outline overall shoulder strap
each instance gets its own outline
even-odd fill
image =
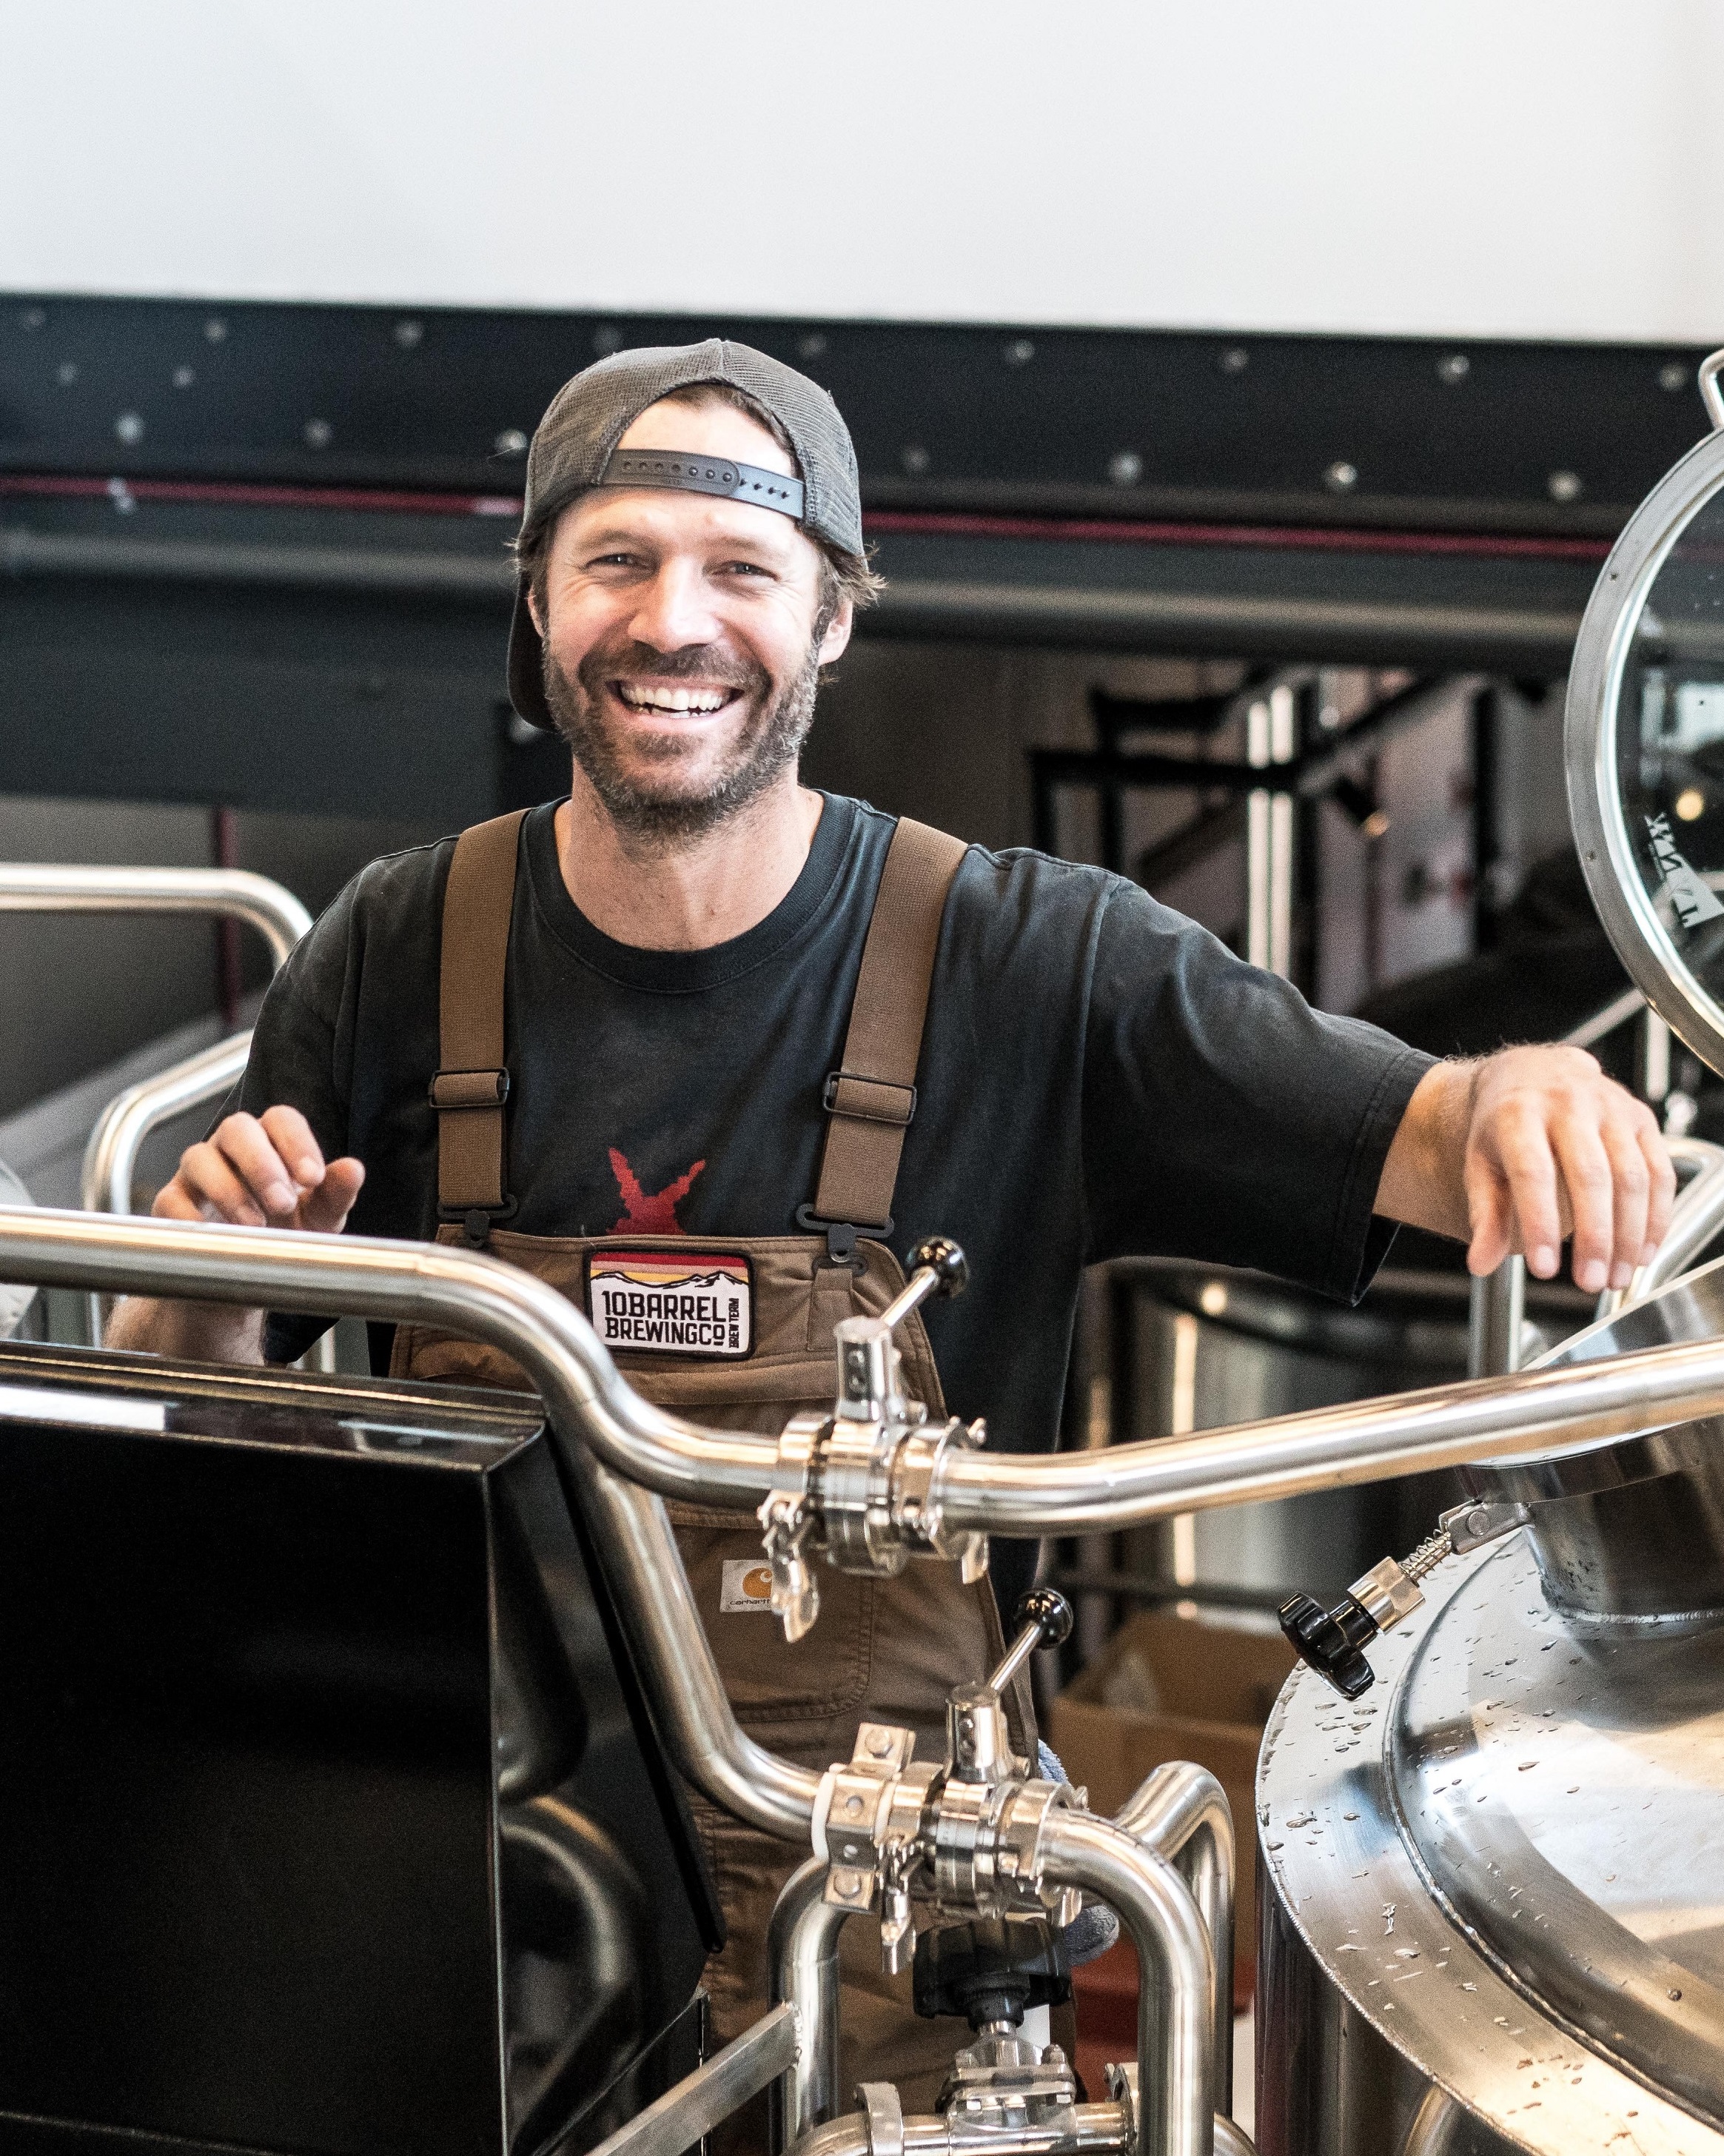
[[[444,1219],[464,1219],[469,1240],[482,1244],[493,1221],[513,1212],[514,1204],[505,1190],[505,1109],[510,1080],[505,1064],[505,994],[508,945],[524,811],[516,811],[464,831],[457,840],[444,901],[439,982],[439,1069],[431,1081],[429,1097],[438,1113],[439,1213]]]
[[[900,820],[888,850],[867,935],[840,1067],[826,1078],[824,1102],[829,1118],[814,1204],[799,1211],[800,1224],[828,1229],[834,1258],[849,1255],[833,1240],[835,1228],[859,1229],[890,1231],[893,1196],[905,1136],[917,1105],[915,1080],[946,899],[967,849],[964,842],[907,819]]]

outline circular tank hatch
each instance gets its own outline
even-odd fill
[[[1701,387],[1715,429],[1662,480],[1626,526],[1605,564],[1584,615],[1572,668],[1564,724],[1570,814],[1592,896],[1619,957],[1655,1010],[1706,1065],[1724,1074],[1724,401],[1722,351],[1702,363]]]

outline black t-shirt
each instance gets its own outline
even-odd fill
[[[929,1233],[955,1236],[970,1259],[969,1291],[926,1312],[950,1411],[987,1419],[991,1444],[1018,1451],[1055,1442],[1080,1269],[1125,1254],[1167,1254],[1265,1270],[1350,1299],[1362,1290],[1388,1241],[1371,1207],[1389,1142],[1429,1059],[1367,1024],[1313,1011],[1288,983],[1239,962],[1216,938],[1121,878],[1031,852],[968,850],[945,914],[889,1240],[900,1258]],[[521,1232],[559,1235],[649,1232],[749,1237],[796,1233],[796,1209],[813,1198],[824,1127],[823,1082],[837,1068],[875,891],[895,820],[862,803],[829,795],[804,870],[773,912],[734,941],[697,952],[646,951],[612,941],[581,915],[561,878],[551,803],[526,819],[508,959],[509,1182]],[[327,1156],[357,1154],[368,1172],[350,1224],[357,1234],[428,1239],[436,1230],[436,1128],[426,1089],[437,1065],[439,923],[453,839],[373,862],[349,884],[277,976],[261,1011],[240,1099],[254,1113],[282,1101],[304,1111]],[[278,1359],[301,1352],[311,1332],[301,1321],[273,1321],[269,1350]]]

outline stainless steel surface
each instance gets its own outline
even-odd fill
[[[776,2006],[698,2069],[594,2148],[590,2156],[685,2156],[690,2147],[780,2074],[794,2056],[799,2038],[795,2009],[787,2005]]]
[[[122,1214],[131,1211],[136,1163],[142,1142],[151,1130],[184,1110],[223,1096],[244,1073],[252,1037],[248,1029],[228,1038],[116,1095],[92,1130],[83,1162],[82,1196],[86,1209]]]
[[[0,1283],[0,1339],[14,1334],[35,1297],[36,1288],[28,1284]],[[34,1202],[28,1188],[5,1162],[0,1162],[0,1203],[9,1207],[31,1207]]]
[[[788,1879],[773,1908],[767,1948],[773,2003],[794,2005],[806,2036],[794,2061],[774,2084],[769,2099],[769,2150],[777,2156],[811,2127],[834,2116],[842,2097],[838,2086],[839,2055],[838,1947],[839,1936],[850,1912],[824,1900],[828,1867],[824,1859],[813,1856]]]
[[[950,1457],[936,1479],[935,1495],[950,1526],[1002,1534],[1062,1533],[1116,1527],[1216,1505],[1373,1481],[1387,1476],[1504,1456],[1581,1450],[1715,1411],[1724,1404],[1724,1347],[1706,1343],[1669,1348],[1587,1368],[1542,1368],[1501,1378],[1424,1389],[1373,1402],[1352,1403],[1182,1438],[1049,1457],[996,1454]]]
[[[1138,2063],[1142,2107],[1135,2156],[1212,2156],[1214,2140],[1214,2062],[1212,2038],[1214,1963],[1208,1933],[1190,1890],[1174,1868],[1111,1824],[1075,1811],[1052,1811],[1043,1827],[1041,1845],[1047,1881],[1084,1888],[1113,1907],[1132,1939],[1139,1963]]]
[[[1710,1983],[1687,1972],[1704,1955],[1670,1891],[1685,1893],[1708,1943],[1716,1939],[1716,1865],[1699,1860],[1706,1814],[1718,1820],[1716,1691],[1660,1707],[1646,1657],[1717,1659],[1713,1640],[1601,1650],[1571,1644],[1543,1604],[1532,1559],[1519,1538],[1444,1563],[1429,1579],[1426,1605],[1373,1648],[1381,1681],[1367,1700],[1348,1705],[1307,1670],[1295,1671],[1269,1723],[1258,1776],[1258,1827],[1265,1884],[1258,2002],[1258,2135],[1277,2156],[1375,2156],[1405,2148],[1486,2156],[1516,2148],[1544,2156],[1702,2156],[1724,2151],[1724,2134],[1687,2108],[1670,2087],[1664,2053],[1634,2050],[1641,2021],[1666,2037],[1711,2014]],[[1431,1886],[1434,1865],[1471,1900],[1464,1911]],[[1433,2088],[1458,2100],[1464,2118],[1444,2119]],[[1714,2051],[1711,2102],[1721,2094]]]
[[[1589,1049],[1646,1008],[1646,998],[1639,987],[1626,989],[1586,1021],[1563,1037],[1565,1044]]]
[[[249,1029],[121,1091],[105,1107],[91,1130],[82,1163],[81,1196],[85,1209],[124,1214],[132,1211],[136,1166],[144,1142],[152,1131],[191,1107],[223,1097],[244,1073],[252,1036]],[[106,1315],[107,1298],[95,1293],[86,1299],[90,1342],[100,1344]]]
[[[1470,1293],[1469,1376],[1476,1378],[1512,1373],[1521,1366],[1526,1270],[1523,1257],[1511,1255],[1491,1275],[1472,1280]]]
[[[1637,1269],[1626,1289],[1606,1291],[1598,1300],[1596,1314],[1601,1321],[1660,1289],[1685,1272],[1724,1229],[1724,1147],[1692,1137],[1671,1136],[1665,1140],[1679,1173],[1688,1171],[1674,1207],[1669,1230],[1650,1265]]]
[[[711,1657],[662,1502],[606,1470],[586,1450],[599,1435],[612,1454],[630,1459],[630,1424],[672,1435],[692,1464],[707,1450],[722,1474],[738,1448],[721,1433],[704,1433],[651,1407],[626,1386],[583,1317],[566,1298],[514,1266],[450,1247],[51,1210],[0,1208],[0,1276],[120,1291],[179,1295],[322,1314],[335,1312],[442,1323],[505,1347],[536,1383],[565,1458],[571,1500],[584,1507],[605,1551],[630,1635],[661,1717],[662,1732],[690,1780],[739,1818],[794,1840],[806,1835],[818,1777],[763,1751],[739,1731]]]
[[[0,863],[0,911],[140,913],[195,913],[249,924],[264,938],[277,970],[311,923],[310,914],[295,895],[269,879],[238,870],[110,867],[75,865]],[[151,1130],[177,1112],[224,1093],[243,1071],[249,1043],[249,1032],[130,1088],[109,1106],[93,1128],[83,1164],[83,1200],[90,1209],[128,1213],[139,1149]],[[103,1322],[102,1297],[91,1295],[87,1304],[90,1341],[100,1344]]]
[[[1073,2131],[1054,2138],[1033,2127],[989,2133],[983,2140],[941,2116],[906,2115],[901,2148],[911,2156],[980,2156],[984,2148],[992,2156],[1131,2156],[1118,2106],[1109,2102],[1075,2106]],[[816,2128],[796,2144],[795,2156],[881,2156],[871,2137],[867,2114],[855,2111]],[[1232,2139],[1222,2139],[1222,2122],[1218,2122],[1215,2146],[1230,2156],[1254,2156],[1249,2141],[1234,2129]]]
[[[1564,739],[1571,821],[1594,903],[1619,957],[1653,1008],[1687,1045],[1714,1070],[1724,1069],[1724,1005],[1705,975],[1714,964],[1716,937],[1712,922],[1699,918],[1685,928],[1670,896],[1670,861],[1686,860],[1690,826],[1666,824],[1662,867],[1654,859],[1638,747],[1643,698],[1629,678],[1631,664],[1644,682],[1660,666],[1716,673],[1720,653],[1709,587],[1710,530],[1703,539],[1691,588],[1680,588],[1690,564],[1677,562],[1677,584],[1659,593],[1655,611],[1650,602],[1686,534],[1704,516],[1724,482],[1724,433],[1714,432],[1695,446],[1652,490],[1614,545],[1582,620],[1569,677]]]
[[[1724,1619],[1724,1418],[1675,1424],[1654,1434],[1553,1459],[1510,1459],[1468,1466],[1462,1477],[1475,1496],[1529,1506],[1526,1536],[1540,1564],[1547,1597],[1573,1624],[1599,1630],[1694,1629]],[[1716,1260],[1572,1338],[1546,1359],[1545,1368],[1584,1367],[1611,1356],[1681,1341],[1714,1342],[1724,1332],[1724,1260]]]
[[[1708,355],[1701,363],[1697,376],[1700,392],[1708,416],[1715,429],[1724,429],[1724,388],[1721,388],[1720,375],[1724,370],[1724,349]]]
[[[1233,2083],[1233,2005],[1235,1840],[1230,1810],[1223,1786],[1209,1771],[1190,1763],[1167,1763],[1152,1770],[1112,1822],[1133,1839],[1176,1866],[1189,1885],[1210,1942],[1213,1965],[1213,2067],[1217,2111],[1224,2115],[1231,2111]]]
[[[514,1266],[451,1246],[141,1219],[111,1219],[45,1209],[26,1214],[0,1209],[0,1277],[192,1296],[295,1311],[427,1320],[500,1346],[520,1363],[544,1396],[557,1428],[643,1486],[698,1502],[757,1503],[776,1486],[780,1459],[775,1441],[740,1432],[703,1430],[644,1401],[625,1383],[582,1314],[563,1296]],[[1207,1506],[1358,1483],[1423,1467],[1582,1451],[1724,1409],[1724,1344],[1704,1339],[1588,1365],[1545,1368],[1496,1380],[1433,1388],[1171,1440],[1053,1456],[944,1450],[932,1479],[932,1498],[949,1529],[1029,1536],[1122,1526]]]
[[[274,963],[278,968],[312,923],[308,911],[293,895],[268,878],[238,870],[0,863],[0,911],[25,911],[193,914],[238,920],[256,929],[269,946]]]

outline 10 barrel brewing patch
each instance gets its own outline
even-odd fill
[[[748,1257],[736,1252],[624,1250],[593,1252],[587,1261],[587,1303],[592,1322],[601,1342],[617,1351],[739,1359],[750,1355],[753,1346],[752,1268]]]

